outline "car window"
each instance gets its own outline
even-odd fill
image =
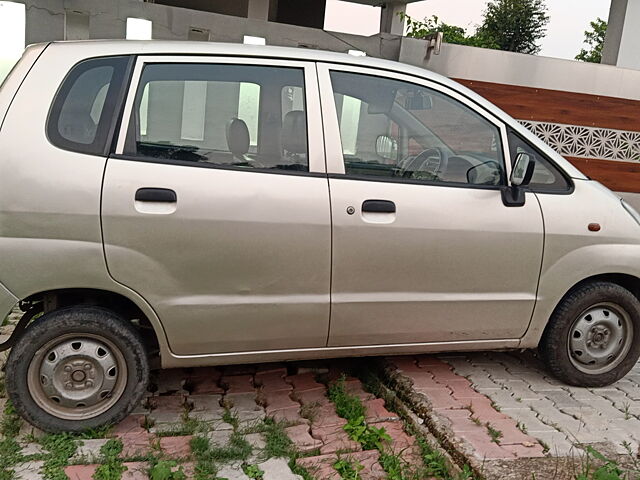
[[[53,144],[62,148],[84,153],[97,154],[105,153],[106,143],[114,117],[118,95],[123,87],[125,73],[129,57],[109,57],[86,60],[76,65],[67,76],[53,102],[47,125],[47,134]]]
[[[519,153],[527,153],[535,160],[535,167],[533,177],[528,187],[532,190],[542,192],[565,192],[570,190],[570,185],[567,179],[558,168],[547,159],[544,155],[513,131],[509,131],[509,147],[512,164],[515,163],[516,158]]]
[[[161,159],[203,163],[210,165],[254,169],[270,169],[308,171],[307,133],[303,70],[299,68],[219,64],[159,64],[147,64],[143,70],[134,104],[130,126],[134,131],[129,133],[125,154]]]
[[[486,185],[499,185],[504,183],[504,161],[499,129],[483,117],[457,100],[422,86],[392,79],[345,72],[333,71],[331,77],[339,125],[346,174],[382,177],[392,177],[429,182]]]

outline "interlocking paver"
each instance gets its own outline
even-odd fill
[[[222,419],[225,410],[220,404],[222,397],[221,395],[191,395],[187,397],[187,401],[191,406],[191,410],[189,413],[189,417],[195,418],[204,421],[214,421]]]
[[[70,460],[75,463],[83,461],[93,462],[101,458],[100,450],[105,443],[107,443],[108,439],[89,439],[85,440],[82,440],[78,442],[76,451]]]
[[[224,478],[228,480],[250,480],[250,478],[245,474],[240,465],[234,466],[226,465],[219,469],[217,473],[217,478]]]
[[[272,458],[262,463],[258,464],[258,467],[264,472],[263,476],[263,480],[302,480],[302,477],[293,473],[288,465],[287,460],[280,458]]]
[[[19,464],[13,467],[15,474],[15,480],[42,480],[45,478],[41,472],[40,474],[42,468],[44,464],[44,461],[32,461]]]
[[[577,453],[574,444],[609,442],[612,450],[621,452],[623,442],[628,442],[634,447],[639,443],[635,433],[640,431],[640,419],[636,418],[640,411],[640,405],[633,405],[640,397],[640,364],[636,365],[630,375],[611,386],[591,389],[569,386],[549,376],[539,359],[528,352],[523,354],[494,352],[465,354],[454,358],[440,357],[454,368],[455,372],[468,378],[475,390],[487,396],[502,413],[510,417],[531,437],[535,438],[548,447],[551,455],[571,455]],[[508,448],[515,455],[527,454],[528,450],[518,447]],[[513,439],[520,438],[518,434],[510,430]],[[480,405],[482,411],[489,411],[486,405]],[[493,422],[499,422],[497,418]]]

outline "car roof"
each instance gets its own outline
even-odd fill
[[[315,49],[214,42],[171,40],[83,40],[79,41],[56,41],[49,44],[48,50],[73,50],[74,56],[85,58],[114,55],[194,55],[241,56],[332,63],[383,70],[424,78],[449,88],[464,95],[489,112],[507,123],[510,127],[535,144],[548,155],[552,157],[573,178],[587,178],[568,161],[559,155],[549,146],[498,107],[470,89],[444,76],[426,69],[400,62],[365,56],[359,56]]]
[[[423,77],[456,88],[460,88],[458,84],[439,74],[422,68],[394,61],[365,56],[361,56],[309,48],[253,45],[234,43],[164,40],[82,40],[80,41],[56,41],[51,43],[57,48],[87,50],[87,56],[122,54],[151,55],[208,55],[231,56],[248,56],[318,62],[335,63],[388,70]]]

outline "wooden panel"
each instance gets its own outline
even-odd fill
[[[481,95],[517,119],[616,129],[623,130],[640,131],[640,101],[559,91],[459,79],[454,79]]]
[[[598,181],[614,191],[640,193],[640,164],[636,163],[605,160],[598,160],[575,158],[568,158],[568,160],[588,177]]]

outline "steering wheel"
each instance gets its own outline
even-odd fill
[[[414,157],[406,162],[400,170],[399,175],[405,178],[434,180],[440,178],[443,173],[446,172],[449,158],[449,154],[443,149],[439,147],[433,147],[424,150]]]

